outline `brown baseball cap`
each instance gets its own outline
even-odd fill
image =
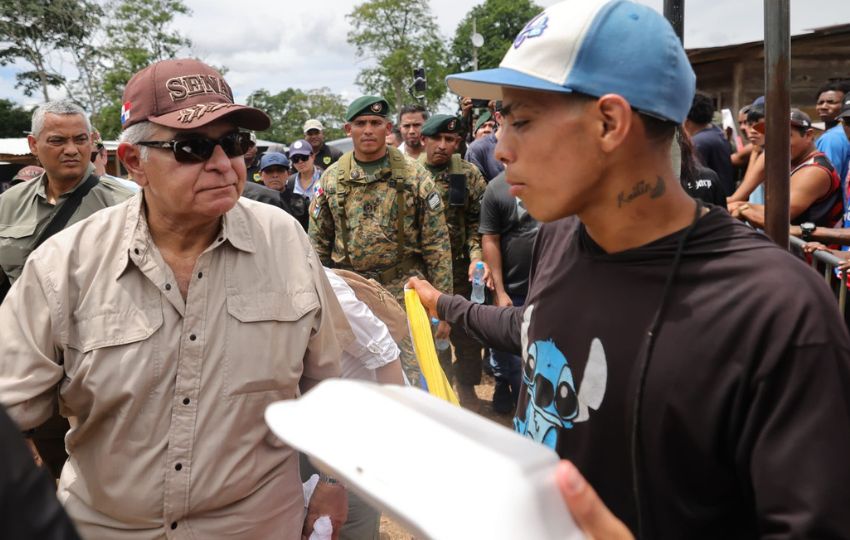
[[[234,122],[237,127],[260,131],[268,129],[271,123],[270,118],[258,109],[233,103],[232,90],[219,72],[202,62],[194,59],[171,59],[155,63],[136,73],[125,86],[121,114],[122,129],[146,120],[156,124],[180,130],[193,129],[225,117]]]

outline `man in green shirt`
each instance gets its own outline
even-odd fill
[[[0,197],[0,290],[4,296],[10,285],[18,278],[29,255],[37,247],[45,230],[69,198],[95,171],[91,162],[92,146],[92,128],[82,108],[68,100],[56,100],[41,105],[33,111],[31,133],[28,137],[31,152],[40,162],[45,172],[32,180],[13,186]],[[57,479],[66,458],[63,439],[68,427],[67,421],[57,415],[30,434],[43,460]],[[103,179],[96,182],[82,198],[79,205],[67,221],[65,227],[84,219],[100,209],[119,203],[131,197],[133,192],[113,180]]]
[[[470,279],[475,264],[482,260],[481,236],[479,232],[480,211],[481,203],[486,187],[486,182],[477,167],[461,158],[457,151],[462,140],[462,122],[453,115],[437,114],[428,119],[421,129],[424,151],[420,159],[433,178],[437,191],[441,197],[450,238],[453,274],[453,291],[469,299],[471,291]],[[459,329],[452,329],[450,339],[454,349],[455,361],[452,365],[452,352],[449,348],[438,352],[441,364],[450,380],[454,380],[461,402],[465,407],[477,409],[478,401],[473,387],[480,383],[482,358],[482,345]],[[490,270],[485,270],[485,280]]]
[[[5,192],[0,202],[0,280],[14,282],[18,277],[29,254],[34,248],[41,234],[67,199],[95,171],[90,160],[93,149],[90,124],[83,109],[69,100],[56,100],[41,105],[33,111],[31,134],[27,137],[32,152],[46,172],[31,181],[16,185]],[[67,222],[68,226],[87,217],[96,211],[128,199],[134,193],[116,182],[103,179],[95,184],[83,198],[79,206]]]

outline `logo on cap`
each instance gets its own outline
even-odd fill
[[[456,120],[453,119],[449,121],[449,122],[447,125],[448,130],[451,131],[455,130],[456,124]]]
[[[373,104],[370,107],[373,112],[380,112],[382,109],[382,104],[381,102],[377,102]]]
[[[122,106],[121,110],[120,119],[122,125],[126,123],[130,119],[130,115],[131,103],[126,101]]]
[[[199,104],[188,108],[182,109],[178,120],[182,123],[190,123],[197,119],[199,119],[207,113],[212,113],[220,109],[235,106],[231,103],[207,103],[203,104]]]
[[[527,23],[523,29],[517,36],[514,41],[513,46],[516,50],[524,43],[526,39],[538,37],[542,35],[548,26],[548,17],[544,12],[539,15]]]
[[[300,141],[296,141],[293,145],[294,148],[296,149],[300,149],[302,146],[302,142]]]

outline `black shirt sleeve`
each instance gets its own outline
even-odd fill
[[[521,354],[521,326],[523,307],[506,307],[490,306],[473,303],[459,295],[450,296],[444,294],[438,299],[437,310],[440,319],[446,321],[453,327],[459,328],[488,347],[515,354]]]
[[[37,467],[17,427],[9,417],[4,408],[0,407],[0,455],[0,538],[34,538],[50,540],[80,540],[69,518],[56,497],[56,485],[46,469]]]
[[[480,234],[503,234],[509,229],[512,215],[513,208],[505,205],[506,186],[503,172],[487,185],[481,205],[479,228]],[[509,201],[513,204],[513,198]]]

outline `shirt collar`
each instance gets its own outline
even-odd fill
[[[81,179],[77,182],[73,188],[59,197],[63,199],[66,198],[80,187],[88,177],[95,173],[93,164],[89,163],[85,172]],[[46,191],[47,175],[44,171],[40,176],[33,180],[37,183],[36,195],[46,200],[47,198]]]
[[[153,242],[143,208],[144,200],[144,191],[140,190],[129,203],[129,207],[124,226],[122,245],[116,267],[116,279],[121,276],[126,269],[130,261],[140,267],[148,252]],[[221,230],[210,246],[204,251],[209,251],[218,247],[223,244],[228,243],[236,249],[250,253],[256,250],[251,232],[250,213],[246,210],[241,201],[237,201],[236,205],[223,216]]]

